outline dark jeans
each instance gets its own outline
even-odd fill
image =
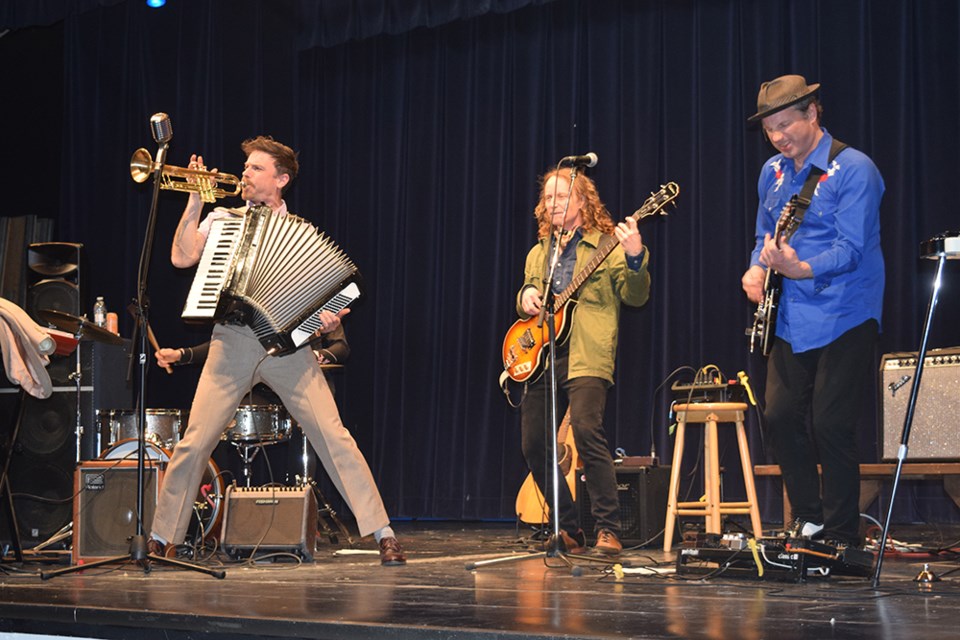
[[[596,530],[607,529],[619,536],[621,526],[615,472],[602,424],[605,409],[608,385],[607,381],[594,377],[580,377],[567,381],[566,356],[558,354],[557,363],[558,392],[557,397],[557,418],[561,421],[569,405],[571,412],[571,427],[575,444],[582,461]],[[521,408],[522,451],[535,480],[552,508],[552,468],[546,467],[547,451],[551,430],[546,417],[549,413],[547,388],[549,377],[549,371],[531,385]],[[559,493],[559,526],[563,529],[574,533],[578,527],[578,514],[568,486],[560,474]],[[552,426],[554,431],[560,424]]]
[[[773,448],[782,471],[783,482],[792,507],[793,517],[824,524],[824,538],[859,543],[859,460],[856,428],[861,414],[864,386],[871,377],[878,326],[876,321],[871,320],[848,331],[827,346],[798,354],[793,353],[791,345],[779,339],[775,341],[768,363],[765,418]],[[816,466],[819,462],[822,468],[822,492]],[[812,437],[807,428],[808,418],[812,426]]]

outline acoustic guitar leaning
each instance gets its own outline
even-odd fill
[[[547,524],[549,517],[549,507],[542,493],[534,480],[532,473],[528,473],[518,493],[516,501],[516,513],[519,520],[525,524],[536,525]],[[576,476],[582,465],[576,447],[574,438],[570,430],[570,414],[568,409],[558,430],[557,442],[558,446],[558,464],[560,468],[560,472],[566,481],[574,501],[576,498]]]
[[[505,382],[504,375],[519,383],[536,380],[543,371],[546,358],[546,348],[549,341],[549,326],[545,324],[537,327],[538,317],[516,321],[508,330],[504,339],[502,349],[504,372],[501,377],[501,385]],[[613,236],[605,236],[592,257],[580,272],[575,275],[570,283],[554,300],[554,322],[557,344],[563,344],[569,335],[570,321],[576,300],[571,297],[619,244]],[[679,186],[671,181],[649,197],[639,209],[630,216],[636,221],[661,212],[666,205],[675,200],[679,193]]]

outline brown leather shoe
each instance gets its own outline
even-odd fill
[[[406,559],[404,552],[397,538],[391,536],[382,538],[379,543],[379,549],[381,564],[384,566],[394,566],[405,565]]]
[[[172,544],[165,544],[152,537],[147,540],[147,551],[149,555],[153,555],[161,557],[172,558],[176,558],[176,547]]]
[[[585,537],[582,529],[572,534],[562,529],[560,531],[560,544],[555,546],[559,551],[574,554],[582,554],[586,552],[586,546]],[[541,551],[551,551],[555,549],[553,533],[540,546]]]
[[[622,550],[622,545],[616,534],[607,529],[601,529],[598,533],[595,548],[598,552],[608,556],[616,556],[620,554]]]

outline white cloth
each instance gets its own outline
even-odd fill
[[[32,396],[41,399],[49,398],[52,393],[52,383],[46,367],[49,363],[48,354],[54,351],[55,343],[48,333],[35,323],[23,309],[8,300],[0,298],[0,345],[5,373],[10,382],[20,386]]]

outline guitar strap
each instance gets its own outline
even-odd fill
[[[820,179],[824,172],[819,167],[813,166],[801,190],[797,196],[796,205],[794,211],[794,215],[797,228],[802,223],[805,213],[811,202],[814,191]],[[836,158],[839,153],[849,146],[834,138],[832,141],[828,158],[828,166]]]

